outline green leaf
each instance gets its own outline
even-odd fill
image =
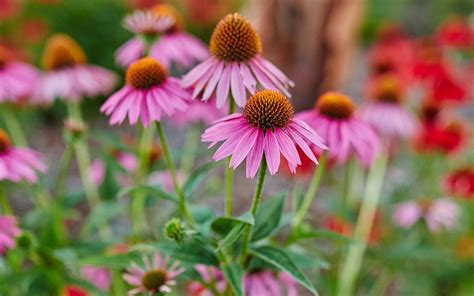
[[[231,245],[235,242],[240,238],[241,238],[244,233],[246,228],[250,226],[249,225],[244,223],[239,223],[241,224],[236,224],[228,234],[220,241],[219,240],[219,245],[217,251],[221,250]]]
[[[205,164],[195,170],[184,184],[182,188],[182,190],[184,194],[188,199],[197,187],[203,180],[209,171],[221,165],[221,163],[217,162],[212,162]]]
[[[226,236],[234,227],[235,226],[241,224],[245,224],[251,226],[255,225],[254,224],[254,220],[251,214],[247,212],[242,215],[238,217],[234,218],[235,217],[227,217],[223,216],[221,217],[217,217],[211,224],[211,229],[218,234]]]
[[[326,230],[317,230],[313,231],[300,231],[295,234],[292,238],[292,242],[300,239],[317,238],[336,240],[344,242],[349,242],[352,240],[351,239],[342,235],[338,233]]]
[[[109,255],[104,254],[102,255],[94,256],[83,258],[79,261],[80,264],[85,265],[90,265],[120,269],[127,267],[132,261],[140,261],[140,254],[137,252],[130,252],[125,254]]]
[[[145,251],[156,251],[161,253],[161,254],[170,256],[171,258],[179,260],[184,263],[195,264],[199,264],[212,265],[217,266],[219,262],[213,250],[207,246],[195,241],[186,243],[178,244],[171,242],[166,242],[155,244],[147,244],[137,245],[133,248],[136,250]]]
[[[122,189],[118,194],[117,198],[120,198],[128,194],[139,192],[143,192],[143,193],[151,195],[151,196],[161,198],[172,202],[177,203],[177,200],[175,196],[163,190],[160,186],[156,185],[153,186],[149,185],[136,185],[138,186],[133,186]]]
[[[292,276],[298,282],[305,287],[315,295],[318,295],[317,291],[309,280],[306,276],[296,265],[287,253],[277,248],[269,246],[265,246],[257,248],[251,250],[251,254],[273,265],[280,270],[286,272]]]
[[[241,266],[237,264],[230,264],[228,265],[222,265],[221,269],[222,271],[224,276],[232,289],[232,290],[236,296],[242,296],[243,294],[242,281],[243,283],[243,270]]]
[[[257,241],[267,237],[274,233],[279,226],[283,211],[284,203],[284,199],[286,195],[286,192],[284,192],[279,195],[270,199],[261,205],[258,209],[256,214],[255,223],[252,234],[252,241]]]

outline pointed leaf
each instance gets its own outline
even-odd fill
[[[218,261],[214,251],[210,248],[196,241],[186,243],[178,244],[170,242],[166,242],[155,244],[144,244],[135,246],[134,249],[142,251],[156,251],[185,263],[196,264],[214,265],[218,265]]]
[[[221,269],[222,269],[223,274],[232,289],[232,290],[236,296],[243,296],[243,289],[242,285],[243,279],[243,270],[241,266],[237,264],[230,264],[228,265],[222,265]]]
[[[212,162],[205,164],[195,170],[184,184],[182,188],[182,190],[184,194],[188,199],[197,187],[203,180],[206,176],[208,172],[209,172],[213,169],[221,165],[221,163],[217,162]]]
[[[283,192],[278,196],[270,199],[261,205],[258,209],[256,214],[255,223],[252,234],[252,241],[257,241],[267,237],[274,233],[278,228],[282,216],[284,204],[284,199],[287,193]]]
[[[211,226],[212,230],[218,234],[223,235],[227,235],[234,227],[235,226],[239,224],[249,225],[250,226],[254,225],[254,220],[251,214],[247,212],[242,215],[238,217],[234,218],[235,217],[229,217],[221,216],[223,217],[218,217],[212,222]]]

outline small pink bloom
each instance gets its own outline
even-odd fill
[[[168,267],[169,258],[167,256],[164,260],[158,253],[154,254],[152,263],[148,257],[144,256],[143,257],[144,268],[140,267],[133,261],[127,271],[123,276],[124,281],[131,285],[136,287],[129,291],[127,295],[135,295],[141,293],[149,293],[153,294],[158,293],[167,293],[171,292],[171,286],[176,285],[176,277],[184,272],[184,268],[178,267],[178,261],[175,261]]]
[[[213,285],[216,290],[220,293],[224,293],[225,289],[226,289],[227,285],[226,281],[221,271],[217,268],[213,266],[208,266],[199,264],[194,266],[194,267],[201,277],[204,282],[210,285]],[[199,282],[191,282],[187,288],[187,294],[191,296],[211,296],[215,295]]]
[[[329,158],[335,160],[339,163],[345,163],[351,155],[356,155],[363,165],[369,166],[380,151],[380,142],[379,138],[372,128],[366,123],[358,118],[354,113],[354,106],[350,98],[342,94],[334,92],[329,92],[324,94],[318,99],[315,109],[301,112],[296,115],[297,118],[306,122],[320,135],[329,148]]]
[[[144,56],[146,50],[146,46],[144,41],[139,37],[134,37],[129,40],[118,48],[115,54],[115,59],[117,64],[122,67],[128,67],[130,64]]]
[[[0,128],[0,181],[5,180],[9,180],[15,182],[26,181],[29,183],[36,183],[38,179],[37,172],[45,173],[48,170],[41,160],[42,155],[40,153],[28,148],[11,146],[10,140],[6,133]]]
[[[21,231],[17,226],[17,220],[15,216],[0,215],[0,255],[5,254],[6,250],[15,248],[15,238],[19,235]]]
[[[118,162],[127,172],[131,173],[135,172],[138,167],[138,161],[135,155],[134,155],[130,153],[123,152],[119,152],[116,156]]]
[[[89,176],[92,182],[97,186],[101,185],[104,180],[105,174],[105,166],[103,161],[99,159],[95,159],[91,164],[89,168]]]
[[[169,192],[174,192],[174,186],[171,173],[168,171],[158,171],[160,172],[155,172],[150,175],[148,179],[149,184],[154,185],[154,184],[163,186],[164,189]],[[182,185],[186,181],[186,177],[183,173],[178,171],[177,174],[178,183]]]
[[[155,14],[151,11],[147,10],[141,11],[136,11],[126,16],[123,23],[124,28],[136,34],[155,35],[163,33],[174,25],[174,19],[168,16],[160,16]]]
[[[264,155],[271,175],[276,174],[280,166],[280,154],[287,160],[291,173],[296,173],[296,167],[302,164],[296,148],[299,147],[315,164],[319,162],[307,143],[312,144],[321,149],[327,149],[319,135],[302,120],[293,118],[293,107],[287,98],[276,90],[265,90],[255,93],[246,103],[243,113],[235,113],[214,122],[202,135],[202,142],[211,142],[210,148],[219,142],[224,141],[212,158],[216,161],[231,156],[230,167],[237,168],[246,158],[246,178],[254,178]]]
[[[168,76],[166,69],[158,62],[152,58],[143,58],[131,64],[126,73],[126,85],[110,97],[101,108],[101,112],[111,117],[109,121],[110,125],[121,124],[128,116],[130,124],[134,125],[140,120],[146,128],[154,121],[160,121],[163,113],[169,116],[173,115],[178,111],[183,111],[187,109],[187,101],[190,100],[190,94],[181,88],[177,79]]]
[[[109,270],[105,268],[101,268],[92,266],[85,266],[81,268],[81,274],[83,278],[93,284],[96,288],[101,290],[104,291],[108,291],[111,283],[111,274]]]
[[[394,223],[404,228],[411,228],[420,218],[424,219],[428,227],[431,232],[439,232],[442,228],[451,229],[457,225],[459,216],[460,216],[461,212],[460,208],[454,202],[448,198],[439,198],[439,199],[432,201],[423,200],[418,202],[414,201],[403,202],[397,205],[393,217]]]
[[[246,296],[281,296],[285,295],[290,296],[297,296],[297,288],[296,281],[292,277],[285,273],[281,273],[277,275],[271,271],[257,271],[259,272],[254,272],[244,275],[244,292]]]
[[[0,103],[8,101],[17,103],[32,95],[34,91],[39,77],[38,72],[34,67],[23,62],[15,61],[10,56],[7,50],[0,46]]]
[[[101,67],[87,64],[85,54],[79,45],[69,36],[62,34],[56,34],[48,40],[43,56],[43,65],[46,71],[41,76],[38,89],[32,99],[35,103],[49,103],[58,98],[71,101],[77,101],[86,96],[92,97],[99,95],[105,95],[111,92],[117,80],[115,74]]]
[[[294,86],[293,82],[274,65],[261,56],[262,49],[260,39],[253,27],[238,13],[228,15],[218,23],[212,35],[209,49],[212,56],[198,65],[183,77],[182,84],[184,88],[194,87],[192,98],[200,96],[204,102],[215,96],[217,108],[222,108],[226,103],[230,93],[237,106],[242,107],[246,104],[247,93],[254,94],[257,90],[257,84],[263,88],[279,90],[289,97],[288,88]]]

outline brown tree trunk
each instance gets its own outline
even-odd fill
[[[350,66],[351,58],[356,49],[357,33],[363,10],[362,0],[257,0],[249,1],[246,13],[253,24],[255,24],[262,39],[264,56],[281,68],[295,83],[296,87],[292,92],[296,109],[303,109],[310,108],[319,94],[328,90],[338,89],[346,76]]]

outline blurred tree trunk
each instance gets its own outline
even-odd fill
[[[363,0],[253,0],[248,2],[246,13],[253,24],[255,24],[262,39],[264,56],[280,67],[297,85],[292,92],[296,109],[310,108],[319,94],[327,90],[339,89],[351,65],[351,59],[356,50],[357,34],[363,10]]]

